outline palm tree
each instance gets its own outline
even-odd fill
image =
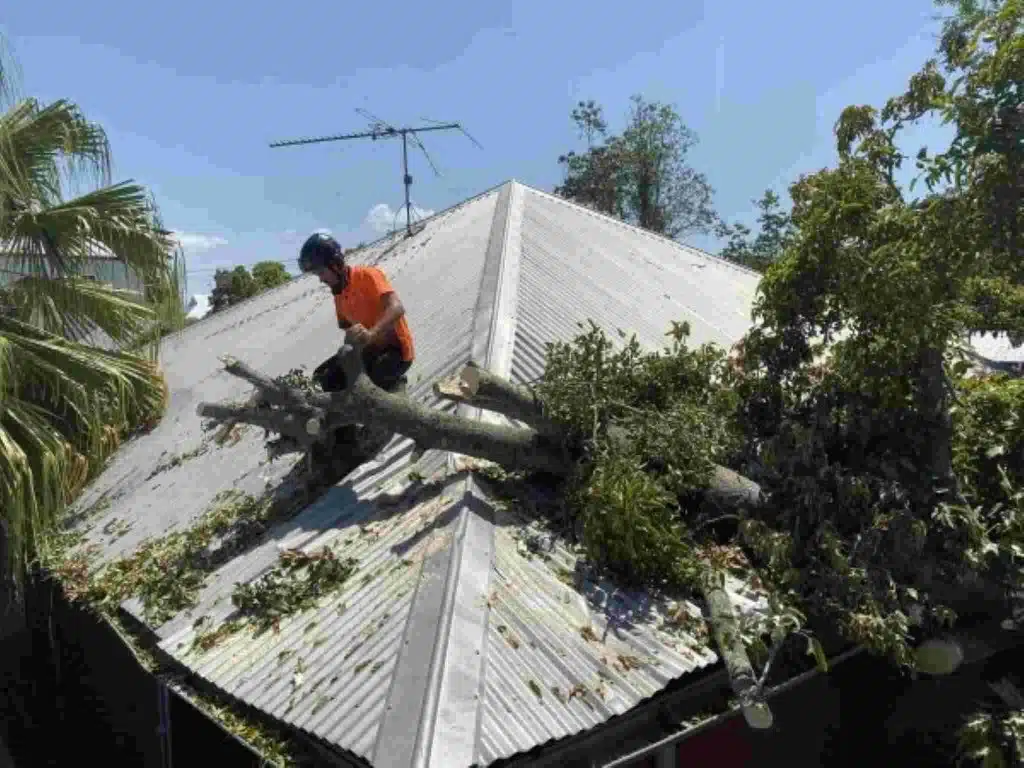
[[[48,532],[53,531],[69,503],[131,431],[155,423],[163,411],[168,393],[156,362],[154,344],[160,328],[183,321],[179,255],[171,234],[162,228],[155,205],[143,187],[130,182],[111,184],[110,148],[103,128],[87,120],[73,102],[62,100],[47,104],[16,96],[11,67],[5,66],[0,60],[0,253],[8,281],[0,281],[0,524],[8,555],[8,575],[20,581]],[[98,253],[113,254],[143,281],[144,296],[91,283],[81,277],[81,267]]]

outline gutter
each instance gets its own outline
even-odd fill
[[[698,679],[681,678],[678,688],[654,696],[639,705],[588,730],[540,745],[527,752],[521,752],[490,764],[489,768],[549,768],[564,765],[587,755],[607,752],[607,745],[621,742],[621,737],[645,730],[659,721],[659,717],[684,702],[726,690],[729,684],[726,671],[723,665],[713,665],[710,669],[704,668]]]
[[[647,746],[603,764],[600,768],[619,768],[676,745],[694,736],[714,728],[740,713],[740,707],[734,707],[693,727],[679,731]],[[814,668],[769,689],[765,693],[765,700],[794,688],[822,673],[818,669]],[[864,648],[859,646],[841,653],[828,661],[830,670],[839,664],[862,653]]]

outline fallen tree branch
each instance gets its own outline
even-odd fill
[[[703,492],[705,502],[724,512],[741,508],[755,508],[761,505],[763,499],[760,485],[746,477],[724,466],[716,465],[713,472],[707,488]]]
[[[305,418],[301,415],[285,411],[241,406],[234,406],[202,402],[197,407],[197,414],[201,417],[210,419],[214,421],[250,424],[295,440],[307,446],[317,441],[320,423],[318,419]]]
[[[567,454],[561,430],[545,413],[543,405],[532,390],[507,382],[474,365],[466,365],[457,376],[435,385],[435,392],[446,399],[496,412],[531,426],[521,427],[485,423],[433,410],[401,395],[391,394],[374,385],[363,372],[361,350],[348,339],[338,354],[348,387],[340,392],[307,394],[285,387],[236,360],[226,361],[226,371],[253,384],[269,407],[242,408],[202,403],[198,412],[208,418],[255,424],[294,439],[306,446],[328,438],[337,426],[350,423],[370,424],[412,438],[420,449],[434,448],[488,460],[510,469],[539,470],[565,475],[572,469],[572,457]],[[773,719],[763,700],[739,630],[739,626],[721,574],[715,571],[702,588],[708,623],[748,722],[754,728],[769,728]],[[761,502],[760,486],[726,468],[716,467],[705,496],[717,508],[731,510]]]
[[[527,424],[542,434],[550,436],[561,436],[563,429],[546,415],[544,406],[532,388],[515,384],[492,373],[470,361],[458,374],[449,379],[435,383],[434,390],[438,396],[465,405],[499,413],[511,419]]]
[[[224,356],[219,359],[225,364],[225,369],[228,373],[243,379],[257,387],[261,399],[271,404],[280,406],[301,408],[306,406],[305,395],[298,390],[276,381],[254,370],[244,363],[230,356]]]
[[[420,450],[431,449],[446,450],[492,461],[503,466],[565,474],[572,464],[560,443],[533,429],[490,424],[465,419],[428,408],[404,396],[387,392],[373,384],[363,371],[361,349],[348,338],[337,355],[349,386],[341,392],[306,394],[281,385],[238,361],[227,360],[226,371],[255,385],[264,401],[279,406],[271,408],[242,408],[201,402],[197,410],[200,415],[215,420],[254,424],[310,445],[310,438],[325,439],[338,426],[356,423],[382,427],[412,439]]]
[[[433,386],[438,396],[455,402],[496,412],[529,425],[543,435],[557,437],[562,436],[562,428],[548,417],[542,403],[531,388],[510,382],[470,362],[458,374]],[[703,492],[704,500],[717,510],[726,511],[757,507],[762,501],[761,488],[757,483],[723,466],[715,465],[708,487]],[[608,435],[613,439],[628,440],[625,431],[612,425]]]
[[[738,699],[745,718],[750,727],[761,730],[771,728],[773,721],[773,716],[768,706],[743,643],[739,621],[725,587],[724,574],[714,571],[704,577],[701,589],[707,613],[705,617],[726,670],[733,691]]]

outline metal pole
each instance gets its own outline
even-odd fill
[[[410,187],[413,180],[408,172],[407,157],[407,131],[402,129],[403,169],[403,177],[405,189],[405,201],[407,225],[407,235],[412,236],[411,223]]]

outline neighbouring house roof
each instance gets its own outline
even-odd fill
[[[432,450],[410,465],[411,442],[397,438],[378,455],[268,534],[263,543],[232,558],[207,576],[198,607],[151,629],[166,652],[224,693],[373,766],[482,766],[587,731],[664,690],[672,682],[718,662],[716,652],[677,622],[667,620],[674,607],[645,593],[621,590],[590,573],[574,551],[514,506],[489,497],[487,487],[462,459]],[[543,371],[546,342],[571,339],[591,319],[610,332],[634,333],[648,347],[662,347],[671,320],[688,320],[694,343],[733,344],[747,330],[758,274],[514,182],[509,182],[428,219],[411,239],[397,233],[358,252],[357,260],[385,268],[405,304],[418,351],[408,393],[432,407],[445,408],[430,387],[471,360],[523,383],[537,379]],[[244,399],[251,388],[223,371],[221,355],[231,355],[272,376],[315,365],[336,351],[340,342],[330,294],[313,278],[303,277],[207,318],[164,340],[161,353],[171,396],[168,412],[156,430],[127,444],[79,502],[79,509],[106,503],[87,531],[102,563],[129,554],[148,538],[185,528],[227,488],[259,495],[283,481],[298,457],[266,463],[263,433],[251,429],[238,442],[175,461],[205,448],[197,402]],[[192,650],[198,618],[215,627],[232,615],[231,589],[266,574],[283,548],[319,549],[326,545],[359,561],[357,574],[316,608],[284,619],[277,634],[234,633],[208,651]],[[740,610],[757,610],[760,598],[733,581],[734,598]],[[123,607],[144,622],[139,601],[129,600]],[[414,482],[413,473],[438,480],[434,486]],[[680,604],[684,611],[699,617],[696,605]]]
[[[79,272],[102,283],[109,283],[118,288],[138,291],[142,291],[142,281],[126,263],[103,246],[95,244],[93,254],[76,265]],[[33,273],[38,274],[42,265],[38,260],[28,259],[22,255],[0,251],[0,287],[5,287]]]
[[[986,333],[972,335],[969,340],[969,350],[981,365],[984,370],[1001,371],[1020,374],[1024,368],[1024,346],[1013,346],[1007,333]]]

